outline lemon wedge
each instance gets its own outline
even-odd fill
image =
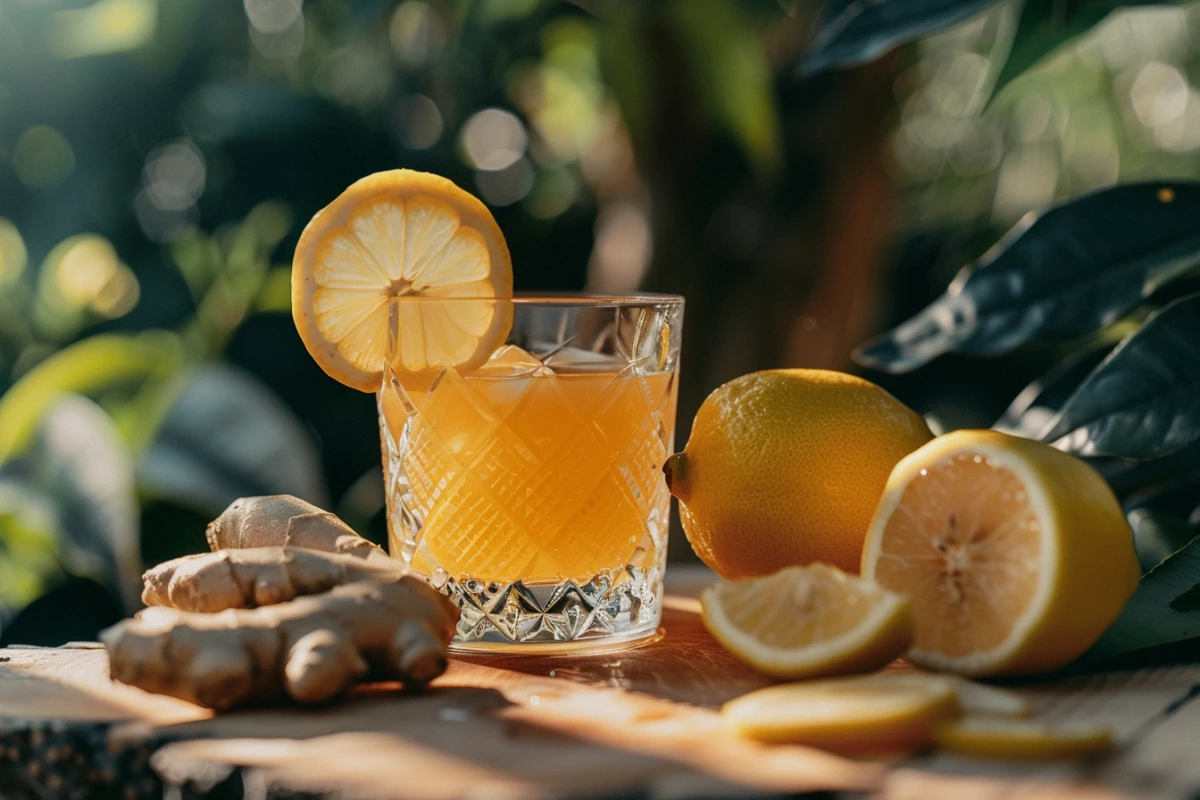
[[[1117,616],[1136,588],[1140,573],[1131,532],[1117,500],[1103,478],[1087,463],[1042,443],[993,431],[957,431],[932,441],[901,460],[893,471],[865,539],[862,575],[912,599],[915,622],[915,643],[908,656],[914,663],[935,670],[975,676],[1041,673],[1064,666],[1086,650]]]
[[[932,744],[936,723],[958,716],[959,708],[955,693],[949,682],[896,680],[900,676],[874,675],[781,685],[752,692],[728,703],[722,709],[723,718],[739,734],[766,742],[790,742],[853,755],[887,755],[907,753]]]
[[[939,723],[935,729],[935,739],[938,745],[947,751],[972,757],[1013,760],[1061,760],[1079,758],[1104,751],[1112,747],[1112,734],[1105,728],[1087,724],[1058,726],[1035,720],[1020,720],[974,717]]]
[[[310,220],[299,239],[293,259],[292,306],[296,327],[310,354],[330,377],[365,392],[379,389],[385,360],[403,374],[420,374],[451,367],[463,370],[480,366],[505,339],[511,323],[512,265],[506,242],[493,217],[481,201],[441,176],[407,170],[390,170],[358,180]]]
[[[767,577],[717,583],[701,594],[702,618],[707,629],[723,646],[761,672],[783,678],[808,678],[871,671],[902,655],[913,639],[912,608],[907,600],[872,583],[823,564],[806,567],[789,567]]]

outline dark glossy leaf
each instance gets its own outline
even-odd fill
[[[1138,650],[1186,641],[1200,636],[1200,604],[1192,603],[1200,577],[1200,538],[1194,538],[1184,547],[1173,554],[1144,576],[1136,592],[1119,617],[1094,646],[1076,662],[1076,666],[1089,667]]]
[[[1163,285],[1197,271],[1200,260],[1200,183],[1141,183],[1114,187],[1085,196],[1024,220],[974,265],[961,271],[943,296],[905,323],[860,347],[854,356],[865,365],[889,372],[907,372],[951,350],[980,355],[1003,353],[1031,340],[1066,341],[1113,324]]]
[[[1150,459],[1165,455],[1200,439],[1200,293],[1181,298],[1150,316],[1142,327],[1126,338],[1079,386],[1039,438],[1076,455],[1109,455],[1133,459]]]
[[[139,545],[139,516],[131,456],[111,418],[96,404],[82,396],[68,396],[58,402],[45,414],[27,458],[35,484],[51,504],[63,537],[62,564],[72,574],[91,577],[115,591],[129,610],[139,607],[141,565]]]
[[[992,428],[1014,435],[1030,438],[1040,433],[1071,394],[1093,369],[1109,352],[1111,345],[1080,349],[1065,358],[1042,377],[1027,386],[1013,401]]]
[[[1200,531],[1184,519],[1173,515],[1153,512],[1146,509],[1138,509],[1128,514],[1128,519],[1134,534],[1135,547],[1143,572],[1148,572],[1191,541]]]
[[[138,466],[139,487],[150,494],[216,514],[238,497],[282,493],[294,494],[322,506],[327,501],[319,458],[311,435],[287,407],[270,390],[250,374],[230,366],[213,364],[195,368],[189,375],[174,404],[167,413],[155,439]]]
[[[106,587],[88,578],[67,576],[63,581],[22,609],[0,632],[0,648],[15,644],[53,647],[76,641],[95,641],[100,630],[119,621],[125,614]]]
[[[1087,459],[1102,475],[1123,503],[1126,511],[1146,505],[1145,498],[1163,487],[1175,482],[1182,476],[1189,475],[1200,470],[1200,442],[1196,442],[1166,456],[1148,461],[1140,461],[1107,457],[1096,457]]]
[[[1122,502],[1127,510],[1144,509],[1155,513],[1173,515],[1186,518],[1200,499],[1200,468],[1193,467],[1187,470],[1181,466],[1178,471],[1146,485],[1131,493]],[[1195,452],[1196,444],[1165,457],[1148,462],[1133,462],[1156,465],[1160,462],[1177,462],[1177,456]]]
[[[1066,42],[1088,31],[1115,10],[1122,7],[1153,4],[1155,0],[1073,0],[1066,2],[1059,0],[1026,0],[1021,9],[1018,25],[1009,54],[992,87],[993,99],[1009,83]]]
[[[894,2],[880,2],[876,0],[827,0],[811,46],[801,65],[801,72],[810,74],[833,68],[848,67],[872,61],[897,46],[918,39],[962,21],[994,4],[995,0],[902,0]]]

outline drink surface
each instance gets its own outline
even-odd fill
[[[594,576],[617,572],[632,561],[640,547],[655,550],[665,544],[669,500],[660,469],[671,451],[674,422],[674,372],[643,372],[590,352],[564,350],[542,361],[515,347],[505,345],[481,368],[462,374],[450,368],[429,384],[388,373],[379,397],[389,488],[402,493],[402,505],[420,536],[406,536],[392,526],[391,550],[428,575],[441,568],[457,581],[534,584],[592,580]]]

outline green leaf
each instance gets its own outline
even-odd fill
[[[1094,646],[1075,663],[1076,667],[1090,667],[1122,655],[1152,647],[1181,642],[1200,636],[1200,606],[1195,603],[1200,577],[1200,536],[1166,559],[1143,577],[1135,594],[1118,618]]]
[[[1083,3],[1082,7],[1074,8],[1074,3],[1061,0],[1025,0],[1021,8],[1019,20],[1010,51],[993,84],[992,95],[993,100],[1005,86],[1065,42],[1088,30],[1104,18],[1118,3],[1107,0]]]
[[[9,465],[0,479],[0,612],[10,609],[18,609],[40,596],[61,573],[59,556],[60,536],[54,515],[46,500],[25,481],[13,475],[14,470]]]
[[[319,456],[311,435],[293,413],[256,377],[233,367],[213,363],[193,369],[157,432],[157,436],[138,464],[138,484],[144,492],[172,500],[188,507],[216,514],[238,497],[282,493],[293,494],[322,506],[327,501]]]
[[[646,49],[643,44],[647,37],[643,17],[636,8],[625,4],[616,4],[598,29],[597,42],[597,56],[601,72],[613,95],[632,138],[637,142],[644,142],[650,134],[650,69]]]
[[[709,114],[731,134],[760,175],[769,175],[778,169],[782,160],[779,120],[772,73],[766,57],[762,34],[744,18],[738,4],[729,0],[685,0],[670,5],[670,19],[684,46],[695,86]]]
[[[823,5],[823,13],[811,46],[801,65],[801,71],[808,74],[866,63],[875,59],[899,45],[916,40],[965,20],[993,4],[995,0],[829,0]]]
[[[114,590],[129,611],[137,608],[141,589],[141,567],[139,541],[139,511],[136,497],[132,459],[113,421],[99,406],[84,397],[69,395],[57,401],[44,415],[27,458],[34,485],[49,499],[63,536],[63,564],[73,574],[90,577]]]
[[[1004,353],[1032,340],[1067,341],[1113,324],[1165,284],[1196,272],[1200,259],[1200,183],[1137,183],[1105,189],[1056,207],[1039,216],[1031,214],[974,265],[961,271],[944,294],[907,322],[859,347],[854,356],[862,364],[889,372],[910,371],[949,351],[982,355]]]
[[[19,452],[25,447],[43,414],[62,395],[70,393],[94,396],[115,388],[143,384],[147,379],[171,376],[184,362],[184,353],[177,337],[165,331],[149,331],[138,335],[102,334],[79,341],[54,354],[24,375],[0,399],[0,463]]]
[[[1142,327],[1126,338],[1077,388],[1039,438],[1075,455],[1108,455],[1132,459],[1150,459],[1165,455],[1200,439],[1200,292],[1180,299],[1151,315]]]
[[[1011,82],[1068,41],[1086,32],[1102,21],[1112,12],[1123,7],[1161,4],[1162,0],[1026,0],[1022,7],[1019,21],[1009,54],[992,87],[993,99]]]

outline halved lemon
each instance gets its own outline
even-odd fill
[[[935,727],[935,739],[938,745],[948,751],[973,757],[1015,760],[1059,760],[1083,757],[1108,750],[1114,743],[1109,729],[1090,724],[1068,725],[1055,725],[1041,721],[969,717],[940,723]]]
[[[1102,477],[1086,463],[1045,444],[992,431],[956,431],[928,443],[896,464],[866,536],[862,574],[888,589],[911,597],[915,619],[915,643],[908,655],[913,662],[932,669],[968,675],[1032,674],[1054,670],[1072,661],[1093,643],[1116,617],[1138,584],[1139,570],[1131,532],[1117,500]]]
[[[358,180],[312,218],[300,237],[293,260],[292,305],[296,327],[310,354],[329,376],[364,392],[379,389],[386,358],[403,374],[419,374],[447,367],[468,369],[481,365],[504,340],[511,324],[512,268],[508,248],[497,223],[481,201],[441,176],[403,169],[377,173]]]
[[[722,709],[723,718],[739,734],[764,741],[803,744],[843,753],[861,755],[887,755],[908,753],[932,743],[936,723],[959,715],[959,707],[955,693],[948,682],[895,680],[896,676],[876,675],[781,685],[752,692],[726,704]]]
[[[804,567],[789,567],[767,577],[717,583],[701,594],[702,616],[705,626],[722,645],[761,672],[784,678],[806,678],[871,671],[902,655],[912,642],[913,621],[910,603],[901,596],[885,590],[870,581],[848,575],[823,563]]]

